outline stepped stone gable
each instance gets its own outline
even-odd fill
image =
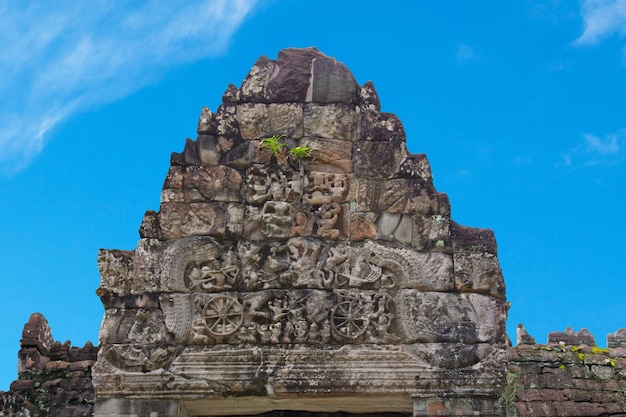
[[[395,412],[418,415],[497,415],[502,411],[498,399],[506,381],[505,290],[492,231],[460,226],[451,220],[449,198],[435,189],[426,155],[407,152],[403,125],[395,115],[381,112],[379,98],[371,81],[360,87],[347,67],[313,48],[281,50],[276,61],[261,57],[239,87],[229,86],[216,113],[202,108],[196,141],[188,140],[182,153],[173,153],[162,191],[160,212],[148,211],[140,227],[140,240],[135,251],[100,250],[101,287],[97,289],[106,310],[100,333],[100,353],[92,376],[97,398],[95,415],[129,415],[148,408],[158,415],[242,415],[278,410],[370,413]],[[297,151],[312,154],[298,159]]]

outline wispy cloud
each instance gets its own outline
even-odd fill
[[[623,161],[626,154],[626,129],[622,129],[618,131],[607,135],[603,138],[587,133],[582,135],[582,140],[577,145],[566,152],[561,153],[561,157],[556,166],[576,167],[589,166],[614,165]]]
[[[562,59],[556,59],[547,63],[545,67],[550,73],[554,73],[563,71],[569,68],[571,66],[570,65],[569,61]]]
[[[61,0],[40,5],[33,1],[5,2],[0,3],[0,71],[3,75],[0,82],[0,173],[12,174],[27,166],[43,148],[51,130],[68,117],[90,107],[119,99],[153,82],[170,68],[199,59],[220,54],[226,49],[233,34],[256,5],[257,0],[203,0],[192,2],[165,0],[151,0],[132,2],[112,2],[105,0],[86,2]]]
[[[456,53],[456,58],[457,64],[461,64],[476,60],[478,57],[474,49],[468,45],[462,43],[458,45]]]
[[[572,43],[579,46],[595,44],[614,34],[618,34],[623,37],[626,33],[626,0],[583,0],[581,4],[581,13],[583,20],[584,30],[581,36]]]

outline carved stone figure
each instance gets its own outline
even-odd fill
[[[340,216],[342,212],[341,207],[338,203],[328,203],[330,204],[325,204],[319,208],[318,215],[316,221],[317,227],[318,225],[317,234],[321,237],[330,240],[337,240],[341,234],[340,230],[336,228]]]
[[[261,212],[261,216],[263,224],[262,232],[264,237],[269,240],[275,240],[287,238],[290,236],[292,220],[289,206],[286,202],[278,201],[269,201],[265,203]]]

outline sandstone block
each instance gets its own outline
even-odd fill
[[[256,62],[242,83],[241,88],[241,99],[245,102],[265,102],[265,91],[272,75],[276,68],[276,62],[270,60],[266,57],[262,56]]]
[[[215,126],[215,136],[222,136],[228,138],[236,138],[241,136],[240,134],[239,123],[237,117],[237,107],[233,105],[220,105],[213,118]]]
[[[307,95],[306,99],[308,102],[325,103],[356,103],[358,95],[359,88],[350,70],[343,64],[337,61],[333,58],[323,57],[319,57],[312,60],[311,83],[307,91]]]
[[[52,345],[53,341],[51,331],[48,322],[42,314],[38,313],[33,313],[30,317],[28,321],[24,326],[22,333],[22,337],[20,341],[20,345],[22,348],[27,347],[36,347],[40,353],[47,354]]]
[[[200,114],[197,126],[197,131],[198,135],[210,135],[215,133],[215,127],[213,118],[213,114],[209,108],[205,106],[201,110],[201,114]]]
[[[283,135],[291,138],[298,139],[303,136],[303,118],[304,108],[303,104],[296,103],[282,104],[271,103],[268,108],[269,127],[272,133]]]
[[[397,176],[403,178],[420,178],[428,181],[432,181],[432,175],[430,165],[425,154],[409,154],[401,164],[398,170]]]
[[[497,256],[497,246],[493,231],[488,229],[473,228],[462,226],[452,221],[450,230],[453,240],[453,246],[455,252],[467,251],[472,252],[486,252]]]
[[[365,110],[360,113],[357,137],[359,141],[382,141],[386,142],[393,141],[397,141],[406,142],[406,134],[401,121],[396,115],[389,113],[382,113],[378,111]]]
[[[375,221],[376,216],[374,213],[354,212],[350,214],[350,239],[354,241],[362,241],[368,239],[378,239],[378,233]]]
[[[165,203],[161,205],[160,218],[160,226],[164,239],[172,239],[197,235],[220,236],[224,236],[226,215],[224,205],[220,203],[192,203],[188,204],[180,203]]]
[[[361,107],[365,110],[380,111],[380,100],[377,92],[372,82],[369,81],[359,88],[359,103]]]
[[[236,106],[236,114],[240,129],[241,138],[248,140],[272,136],[280,132],[272,132],[267,104],[251,103],[247,103]]]
[[[317,137],[327,139],[338,139],[352,141],[356,141],[357,125],[357,115],[353,106],[341,104],[330,104],[326,105],[314,104],[307,104],[304,108],[304,136],[309,137]]]
[[[401,290],[397,297],[397,303],[402,316],[399,321],[403,333],[408,341],[424,343],[444,342],[449,343],[493,343],[501,340],[504,334],[504,328],[501,320],[505,310],[502,302],[489,297],[477,294],[461,294],[412,291],[414,290]]]
[[[276,66],[265,90],[265,98],[270,102],[276,103],[295,102],[305,102],[310,84],[313,60],[317,58],[324,58],[324,55],[314,48],[299,49],[292,48],[280,50]]]
[[[595,339],[593,335],[589,333],[587,329],[582,328],[579,332],[575,332],[570,326],[563,332],[552,332],[548,334],[548,344],[563,344],[567,346],[577,346],[579,345],[596,346]]]
[[[355,174],[364,177],[372,177],[382,179],[387,179],[396,178],[400,166],[407,156],[407,151],[404,142],[360,141],[355,144],[353,154],[353,167]]]
[[[607,335],[607,348],[626,348],[626,328],[622,328],[615,332]]]
[[[454,264],[456,288],[462,292],[476,292],[490,295],[499,298],[505,298],[505,288],[504,281],[497,257],[495,255],[485,252],[481,253],[471,252],[473,253],[458,252],[454,254]]]
[[[309,147],[313,149],[311,160],[306,161],[306,167],[309,171],[318,172],[341,173],[348,173],[352,172],[352,143],[344,140],[325,139],[310,137],[306,137],[301,140],[300,145]]]

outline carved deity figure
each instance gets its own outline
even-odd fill
[[[194,289],[209,291],[217,291],[227,289],[232,289],[237,279],[239,271],[238,260],[233,250],[229,250],[221,256],[221,261],[218,259],[213,259],[211,262],[199,265],[195,262],[188,273],[188,277],[191,283],[191,288]]]
[[[241,267],[243,278],[248,289],[255,289],[261,284],[262,274],[260,265],[263,257],[260,251],[263,249],[263,245],[259,244],[254,244],[250,242],[245,242],[240,244],[239,249],[239,254],[241,261]]]
[[[263,225],[262,232],[265,238],[272,239],[277,239],[286,238],[290,235],[292,222],[289,205],[288,203],[281,201],[267,201],[263,207],[261,214]]]
[[[248,194],[247,199],[252,204],[261,204],[270,199],[270,187],[271,181],[269,176],[266,172],[256,169],[258,170],[253,170],[248,173]]]
[[[302,211],[295,212],[294,220],[294,224],[291,230],[291,236],[294,237],[302,236],[303,237],[311,236],[313,229],[314,223],[312,219],[308,215],[308,214]]]
[[[340,234],[339,230],[335,228],[339,219],[341,212],[341,206],[337,203],[329,203],[331,204],[326,204],[320,207],[318,213],[318,217],[316,221],[318,228],[317,233],[320,237],[331,240],[337,240]]]

